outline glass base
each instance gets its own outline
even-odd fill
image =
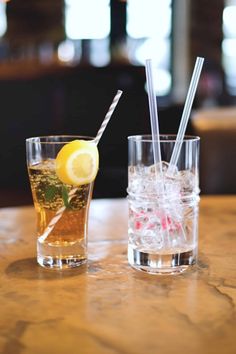
[[[130,245],[128,245],[128,260],[130,265],[134,268],[138,270],[152,274],[168,275],[169,274],[178,274],[183,272],[187,270],[192,265],[196,264],[197,248],[193,249],[187,250],[181,252],[163,253],[153,253],[143,252],[137,249],[135,249]]]
[[[76,258],[77,257],[65,258],[55,258],[48,256],[45,257],[39,256],[37,258],[38,263],[43,267],[53,269],[69,269],[73,268],[78,267],[86,263],[87,261],[86,259]]]
[[[81,266],[87,262],[86,254],[84,248],[78,243],[72,245],[70,244],[66,246],[61,245],[54,245],[38,242],[37,245],[37,260],[39,264],[43,267],[53,269],[69,269]]]

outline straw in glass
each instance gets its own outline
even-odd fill
[[[150,117],[151,125],[152,137],[153,151],[156,176],[157,176],[157,165],[159,162],[159,167],[160,171],[158,172],[162,173],[162,167],[161,165],[162,163],[160,145],[159,134],[159,130],[158,115],[156,98],[154,89],[153,78],[152,67],[152,63],[151,59],[147,59],[146,62],[145,68],[147,81],[148,97],[149,103]]]
[[[191,110],[198,83],[200,76],[204,60],[204,58],[198,57],[197,57],[189,88],[186,99],[179,128],[174,147],[167,172],[167,174],[171,176],[175,170],[179,157],[184,137]]]
[[[147,81],[148,95],[150,115],[151,124],[152,138],[153,153],[154,159],[154,163],[156,182],[158,185],[158,171],[160,176],[160,181],[162,198],[165,198],[164,191],[165,193],[164,186],[164,182],[162,170],[162,164],[160,144],[159,129],[158,115],[156,99],[154,88],[153,80],[152,63],[151,59],[147,59],[146,62],[145,68]],[[167,217],[165,212],[164,214],[165,222],[168,239],[169,244],[170,242]],[[162,243],[164,242],[163,231],[161,226]],[[157,166],[159,166],[159,172],[157,167]]]
[[[120,90],[118,90],[112,102],[111,106],[110,106],[106,115],[100,127],[94,140],[96,146],[99,142],[114,111],[123,92]],[[63,206],[56,213],[56,214],[49,223],[44,232],[39,238],[40,243],[41,242],[45,241],[48,236],[51,232],[56,224],[62,216],[66,208],[67,207]],[[77,190],[76,186],[69,192],[69,196],[68,201],[70,202],[74,195]]]

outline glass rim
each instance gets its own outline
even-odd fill
[[[50,144],[64,144],[76,139],[85,140],[91,140],[91,141],[95,139],[95,137],[88,136],[84,135],[73,135],[67,134],[69,135],[64,134],[60,135],[61,134],[57,135],[46,135],[31,137],[25,139],[26,143],[31,143]],[[57,139],[62,139],[60,140],[55,140]]]
[[[141,135],[134,135],[128,136],[128,140],[130,141],[143,142],[152,142],[153,140],[151,134],[143,134],[145,135],[139,134]],[[160,134],[159,139],[153,141],[167,142],[173,142],[177,141],[176,139],[177,135],[175,134]],[[201,140],[199,136],[191,135],[185,135],[183,141],[184,142],[197,141]]]

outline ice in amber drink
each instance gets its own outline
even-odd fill
[[[97,147],[92,138],[77,136],[48,136],[31,138],[26,140],[27,164],[30,182],[37,219],[37,260],[40,265],[49,268],[61,269],[66,268],[76,267],[86,262],[87,258],[87,239],[88,217],[89,207],[92,195],[93,183],[97,173],[99,160]]]

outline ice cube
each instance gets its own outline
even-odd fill
[[[188,194],[193,192],[195,188],[196,182],[196,176],[191,172],[193,171],[187,170],[181,170],[183,171],[179,171],[178,177],[181,185],[181,192],[185,194],[186,193]]]
[[[148,248],[149,247],[151,247],[151,249],[155,248],[159,249],[162,248],[163,244],[163,238],[161,234],[154,230],[147,230],[145,231],[144,231],[142,236],[142,240],[141,240],[143,245]]]
[[[156,165],[154,164],[149,167],[149,171],[151,174],[155,174],[157,170],[157,173],[161,173],[159,172],[162,171],[162,174],[165,176],[169,166],[169,163],[165,161],[160,162],[162,163],[158,162]],[[178,170],[177,167],[174,167],[174,173],[177,173]]]

